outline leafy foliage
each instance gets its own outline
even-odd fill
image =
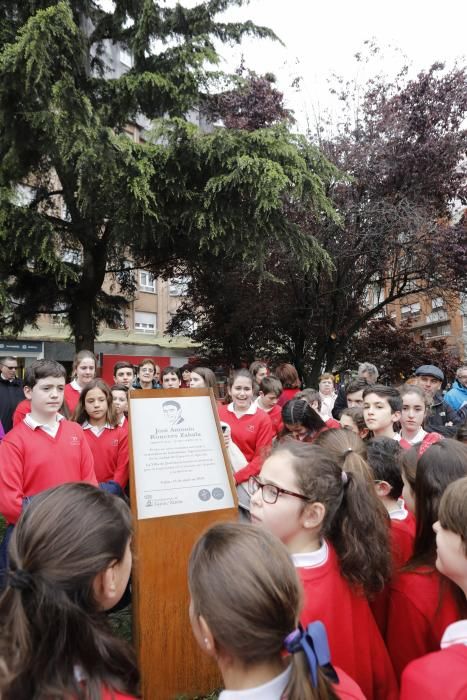
[[[101,322],[117,323],[136,286],[129,264],[159,270],[162,264],[210,249],[219,255],[239,251],[243,259],[285,237],[307,250],[324,258],[315,242],[284,216],[282,202],[293,199],[334,216],[317,169],[310,167],[309,157],[299,140],[282,127],[246,132],[217,130],[205,135],[184,116],[200,105],[217,59],[214,40],[239,42],[245,35],[274,36],[269,30],[250,23],[219,23],[215,16],[232,4],[242,5],[241,0],[211,0],[189,9],[148,0],[116,0],[113,14],[91,0],[31,0],[27,2],[0,2],[0,297],[4,303],[0,331],[16,333],[42,313],[59,312],[66,317],[78,348],[92,346]],[[126,48],[134,58],[132,68],[121,76],[108,71],[108,48]],[[143,116],[156,124],[152,133],[144,130],[141,144],[129,139],[123,128]]]
[[[186,326],[189,316],[198,324],[193,337],[201,341],[205,352],[235,364],[253,357],[287,358],[295,363],[303,376],[313,383],[324,367],[330,369],[339,366],[353,336],[394,301],[419,292],[436,295],[464,291],[467,279],[465,219],[453,226],[450,218],[453,202],[467,204],[467,187],[462,162],[467,149],[467,97],[465,69],[456,67],[447,71],[438,63],[409,81],[403,71],[392,83],[381,77],[371,80],[363,94],[355,95],[352,84],[341,84],[338,91],[345,106],[344,119],[325,140],[321,131],[315,136],[325,156],[348,176],[324,178],[326,192],[341,218],[311,216],[305,207],[297,207],[293,199],[285,203],[287,218],[309,234],[327,253],[327,266],[321,269],[319,261],[312,276],[304,274],[296,262],[296,246],[269,247],[263,263],[267,273],[280,283],[263,286],[259,298],[257,282],[232,257],[225,261],[206,259],[206,265],[191,269],[193,302],[187,301],[180,312]],[[226,292],[219,288],[211,300],[206,270],[208,265],[220,268]]]

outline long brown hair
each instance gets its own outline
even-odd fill
[[[297,626],[302,602],[301,589],[295,568],[285,548],[277,538],[263,529],[248,524],[220,523],[211,527],[196,543],[190,557],[189,566],[189,585],[195,615],[202,616],[206,620],[215,640],[216,648],[223,650],[249,666],[281,658],[285,639]],[[313,688],[310,682],[310,672],[303,651],[292,655],[292,676],[285,694],[292,700],[337,700],[337,696],[322,671],[318,668],[318,688]]]
[[[113,405],[113,399],[110,388],[104,380],[98,378],[90,381],[82,390],[80,394],[79,400],[72,417],[72,420],[82,425],[84,423],[88,420],[88,415],[85,406],[85,400],[88,392],[96,388],[100,389],[105,395],[107,402],[106,422],[110,425],[114,427],[118,426],[118,422]]]
[[[467,446],[452,439],[447,438],[430,446],[417,461],[415,479],[408,469],[414,462],[407,464],[407,459],[413,459],[414,452],[409,457],[402,460],[402,469],[405,477],[413,487],[416,513],[416,532],[413,555],[405,567],[406,570],[412,570],[421,566],[428,566],[434,570],[436,558],[436,538],[432,526],[438,519],[438,511],[442,495],[449,484],[467,475]]]
[[[457,480],[449,485],[442,496],[439,508],[439,522],[443,529],[448,530],[460,536],[463,546],[465,555],[467,558],[467,476]]]
[[[127,693],[137,693],[138,674],[133,651],[127,643],[114,637],[104,613],[99,610],[93,591],[94,578],[114,562],[122,561],[132,532],[131,515],[124,501],[86,483],[73,483],[52,488],[35,497],[23,513],[14,530],[9,548],[10,564],[9,584],[0,600],[0,657],[5,662],[0,671],[0,695],[5,700],[73,697],[100,700],[103,686]],[[86,681],[85,694],[74,674],[78,667]]]
[[[391,576],[391,558],[388,537],[387,515],[374,490],[368,466],[357,454],[357,447],[361,442],[357,436],[349,431],[334,430],[331,434],[325,449],[321,446],[288,439],[279,443],[273,454],[286,453],[292,462],[300,492],[313,502],[320,502],[326,507],[321,533],[334,545],[342,574],[350,584],[361,586],[366,594],[374,594],[382,589]],[[336,444],[332,455],[328,446],[333,440]]]

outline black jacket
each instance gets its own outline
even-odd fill
[[[425,429],[429,432],[438,432],[446,437],[450,437],[456,434],[456,426],[462,424],[463,420],[462,416],[457,413],[450,405],[443,400],[442,394],[438,393],[434,395],[431,406],[428,410],[427,418],[425,420]],[[446,426],[446,423],[452,423],[452,426]]]
[[[0,374],[0,419],[6,434],[12,427],[13,415],[17,405],[21,401],[25,398],[23,390],[22,380],[16,378],[10,382],[10,381],[3,379]]]

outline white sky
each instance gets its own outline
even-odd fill
[[[272,71],[278,79],[278,87],[284,92],[287,106],[295,110],[299,128],[305,129],[307,116],[312,119],[315,112],[330,103],[325,81],[333,71],[347,78],[365,82],[365,75],[358,71],[353,55],[362,50],[364,40],[374,39],[383,50],[384,59],[374,63],[378,69],[391,75],[407,60],[415,71],[428,67],[435,61],[446,62],[450,67],[456,59],[464,62],[467,49],[467,0],[445,0],[436,3],[431,0],[393,0],[389,3],[378,0],[339,0],[315,2],[311,0],[251,0],[245,7],[230,9],[221,19],[232,21],[251,19],[257,24],[268,26],[281,38],[285,46],[273,41],[256,39],[244,41],[241,47],[230,48],[220,45],[219,50],[224,60],[222,67],[226,70],[234,70],[244,55],[246,66],[259,73]],[[298,76],[302,78],[300,91],[291,88],[292,80]],[[182,0],[183,5],[192,6],[200,0]],[[109,5],[111,0],[100,0],[103,5]]]

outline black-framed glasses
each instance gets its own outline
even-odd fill
[[[280,494],[284,494],[296,497],[306,501],[310,500],[306,496],[284,489],[272,484],[263,484],[256,476],[250,476],[248,482],[248,490],[250,495],[254,495],[259,490],[261,489],[263,501],[269,504],[275,504]]]
[[[7,369],[10,370],[17,370],[18,368],[18,366],[11,366],[4,364],[2,366]]]

